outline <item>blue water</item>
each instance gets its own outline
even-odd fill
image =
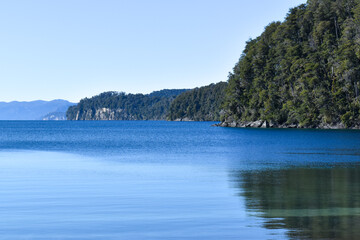
[[[0,239],[306,239],[310,238],[335,239],[356,239],[360,237],[360,230],[353,226],[360,226],[360,131],[277,129],[238,129],[211,127],[209,122],[116,121],[53,122],[39,121],[0,121]]]

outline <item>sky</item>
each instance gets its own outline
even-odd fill
[[[155,90],[190,88],[198,87],[227,80],[228,75],[241,55],[247,40],[258,37],[267,25],[274,21],[283,21],[289,9],[306,2],[305,0],[128,0],[0,0],[0,101],[22,101],[64,99],[74,102],[86,97],[90,97],[105,91],[121,91],[129,93],[149,93]]]

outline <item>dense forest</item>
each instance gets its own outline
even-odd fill
[[[196,88],[181,94],[171,103],[168,118],[170,120],[182,120],[207,121],[220,121],[221,106],[225,95],[225,91],[227,84],[226,82],[218,82],[220,83],[208,85],[204,87]]]
[[[229,76],[224,105],[225,112],[223,126],[245,126],[242,124],[256,121],[260,121],[281,127],[329,127],[333,126],[344,127],[359,127],[360,102],[359,104],[360,71],[360,0],[309,0],[307,3],[291,9],[283,22],[274,22],[268,25],[260,36],[247,42],[245,49],[238,62]]]
[[[66,114],[68,120],[167,120],[190,121],[220,121],[221,106],[225,95],[225,90],[227,85],[226,81],[191,90],[187,89],[167,89],[156,91],[146,95],[142,94],[126,94],[122,92],[105,92],[91,98],[82,99],[77,105],[69,108]]]
[[[68,120],[165,120],[171,103],[178,95],[188,90],[189,89],[166,90],[157,91],[147,95],[141,94],[126,94],[122,92],[105,92],[91,98],[82,99],[77,105],[69,108],[66,114]]]

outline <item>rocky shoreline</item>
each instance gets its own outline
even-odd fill
[[[172,121],[179,122],[190,122],[195,121],[187,117],[183,118],[178,118]]]
[[[298,125],[299,124],[279,124],[271,122],[259,120],[255,121],[240,121],[230,120],[226,120],[220,123],[212,125],[215,126],[223,127],[252,128],[293,128],[314,129],[360,129],[360,126],[345,127],[343,123],[338,123],[330,124],[322,123],[317,126],[306,127]]]

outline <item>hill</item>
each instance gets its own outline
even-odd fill
[[[158,91],[148,94],[126,94],[122,92],[105,92],[91,98],[82,99],[77,105],[69,108],[66,114],[68,120],[165,120],[171,103],[178,95],[189,90],[187,89],[179,89],[171,90],[167,89],[165,90]]]
[[[171,103],[169,111],[168,119],[181,121],[182,120],[205,121],[220,121],[221,104],[223,103],[225,93],[225,89],[228,83],[225,82],[219,82],[219,83],[193,89],[190,91],[185,92],[181,94]]]
[[[360,0],[309,0],[308,2],[290,10],[284,22],[274,22],[268,25],[260,36],[247,42],[245,49],[238,62],[229,76],[224,105],[226,114],[221,126],[249,126],[315,128],[359,128],[360,105],[359,98],[360,76]]]

